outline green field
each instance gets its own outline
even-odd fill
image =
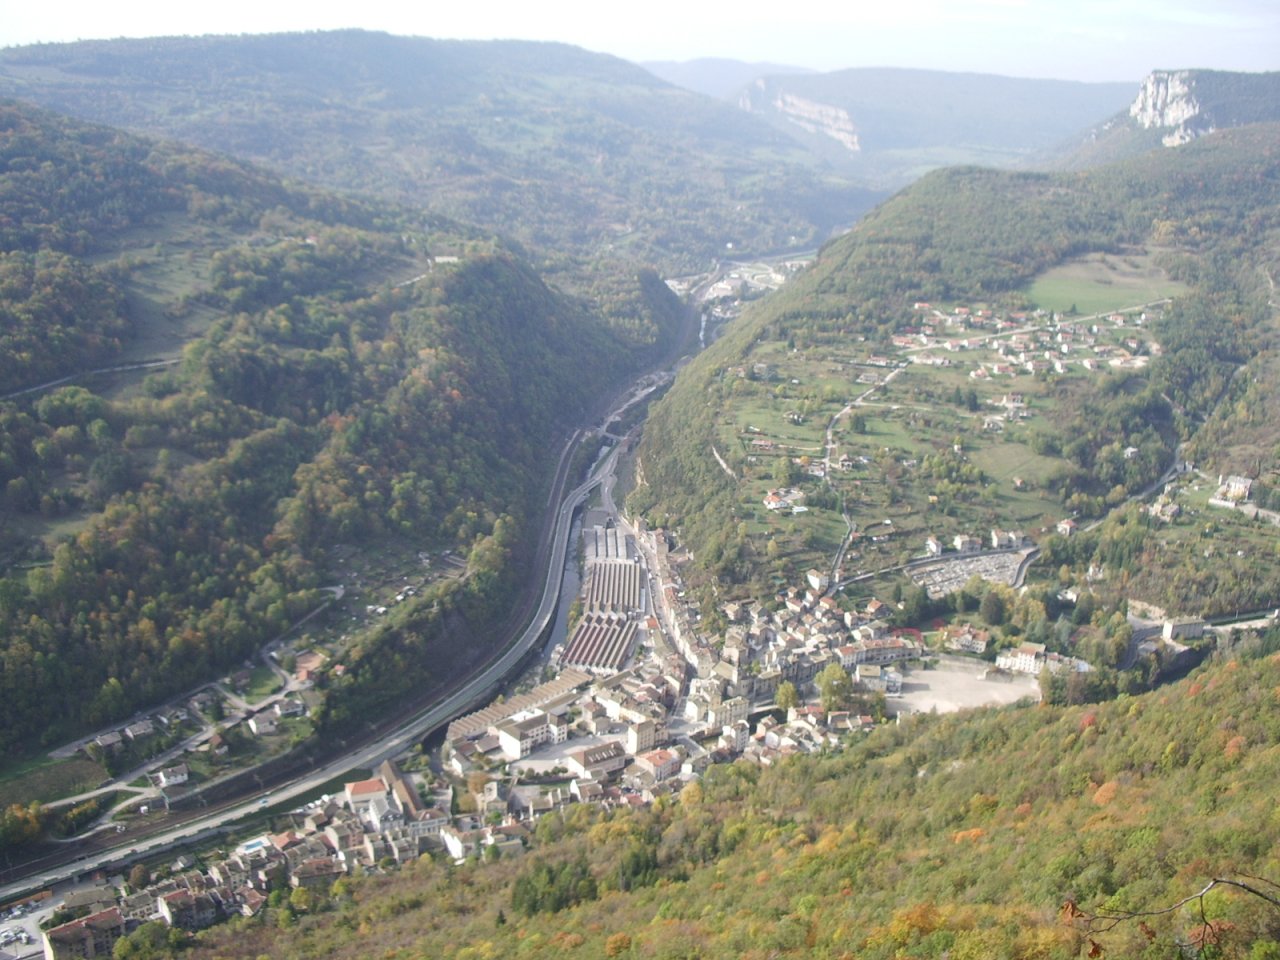
[[[1131,256],[1118,256],[1106,254],[1092,254],[1050,270],[1039,276],[1024,293],[1037,307],[1057,312],[1068,312],[1074,307],[1076,312],[1086,315],[1111,312],[1138,306],[1178,295],[1186,290],[1185,285],[1169,279],[1148,254]]]
[[[244,693],[244,698],[251,703],[256,703],[276,692],[281,686],[279,679],[271,669],[263,664],[253,669],[249,684]]]
[[[45,757],[8,767],[0,775],[0,810],[16,803],[27,804],[35,800],[45,803],[95,788],[109,776],[104,766],[86,758],[79,756],[56,762]]]

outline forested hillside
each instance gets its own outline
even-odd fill
[[[815,560],[815,550],[799,551],[789,562],[768,557],[750,522],[748,479],[770,476],[737,441],[771,403],[823,424],[861,389],[829,372],[851,353],[890,355],[894,336],[920,331],[922,304],[990,308],[1002,316],[1027,317],[1035,305],[1029,284],[1049,268],[1090,252],[1155,261],[1187,291],[1164,306],[1149,332],[1158,344],[1150,358],[1084,385],[1046,369],[1030,381],[1046,394],[1040,418],[1018,432],[1025,457],[1045,457],[1044,498],[1093,517],[1152,480],[1171,462],[1178,440],[1191,440],[1197,464],[1218,471],[1240,460],[1227,455],[1231,440],[1222,430],[1200,429],[1228,388],[1254,391],[1255,403],[1238,407],[1238,417],[1268,409],[1272,380],[1231,376],[1248,359],[1261,371],[1275,348],[1274,307],[1269,301],[1280,226],[1277,127],[1263,125],[1215,134],[1181,148],[1084,174],[1020,174],[961,168],[933,173],[869,215],[849,235],[826,246],[812,270],[758,307],[688,368],[650,418],[641,450],[644,482],[632,496],[632,506],[656,524],[674,527],[693,552],[696,566],[724,586],[749,582],[761,594],[771,573],[794,578]],[[950,389],[932,385],[942,374],[905,374],[906,399],[923,412],[899,415],[917,432],[930,420],[952,423]],[[934,486],[935,499],[973,496],[975,513],[994,527],[1015,522],[980,491],[993,481],[970,471],[965,480],[972,488]],[[1109,475],[1101,463],[1126,447],[1148,458],[1143,471]],[[780,365],[786,360],[792,381],[745,376],[763,358]],[[1255,436],[1255,477],[1275,468],[1274,448],[1263,453]],[[839,502],[826,502],[818,492],[813,517],[838,515]],[[865,526],[886,514],[856,508],[852,518]],[[958,424],[948,433],[981,428],[981,417],[971,427]],[[711,453],[715,445],[729,467],[722,468]],[[854,491],[850,504],[873,496]]]
[[[8,103],[0,107],[3,336],[2,392],[122,360],[152,360],[155,372],[120,373],[13,395],[0,404],[4,571],[0,584],[0,754],[19,754],[122,717],[241,661],[321,602],[318,556],[339,542],[358,551],[396,540],[469,558],[464,577],[446,582],[351,654],[345,677],[317,722],[340,725],[348,699],[362,702],[377,675],[379,704],[440,674],[424,650],[445,618],[467,609],[476,625],[500,617],[499,593],[518,584],[510,561],[529,548],[529,520],[539,517],[541,488],[563,436],[621,375],[668,346],[684,320],[666,288],[646,274],[635,283],[648,312],[610,329],[584,306],[549,290],[526,263],[491,239],[447,221],[289,186],[221,157],[142,140]]]
[[[545,264],[567,269],[575,284],[617,263],[654,263],[670,273],[700,268],[731,245],[740,252],[799,249],[823,240],[834,227],[850,223],[880,196],[843,177],[830,175],[790,138],[727,104],[670,86],[634,64],[557,43],[445,41],[354,31],[324,33],[105,41],[0,50],[0,94],[21,97],[81,118],[182,140],[268,164],[283,173],[333,188],[375,194],[456,217],[521,242]]]
[[[1165,690],[1096,707],[987,710],[943,717],[919,715],[856,740],[836,757],[796,757],[764,771],[745,762],[711,768],[701,781],[645,810],[608,812],[584,803],[538,821],[534,847],[521,858],[455,867],[426,859],[396,875],[343,878],[303,912],[282,903],[259,920],[233,922],[203,935],[192,956],[362,957],[377,953],[456,958],[582,956],[665,958],[916,958],[1061,960],[1083,956],[1164,959],[1188,954],[1263,960],[1280,955],[1280,907],[1235,888],[1220,887],[1177,908],[1215,878],[1237,879],[1275,898],[1280,870],[1280,829],[1272,791],[1280,770],[1280,667],[1274,635],[1240,659],[1223,659]],[[1089,920],[1098,913],[1129,918],[1113,925]]]

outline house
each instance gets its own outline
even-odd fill
[[[941,555],[943,551],[943,545],[936,537],[931,535],[925,540],[926,555],[930,557],[936,557]]]
[[[1221,489],[1218,494],[1218,499],[1241,502],[1248,500],[1251,493],[1252,479],[1241,476],[1233,475],[1220,480]]]
[[[829,578],[814,568],[807,572],[806,577],[807,581],[812,589],[819,592],[825,591],[829,585]]]
[[[992,549],[1016,549],[1024,545],[1025,539],[1023,534],[1019,531],[992,529],[990,533]]]
[[[137,740],[154,735],[155,731],[154,725],[150,719],[144,719],[124,728],[124,736],[131,740]]]
[[[305,714],[305,705],[299,700],[291,698],[285,698],[275,703],[273,711],[278,718],[297,717]]]
[[[449,814],[437,808],[432,808],[416,812],[407,822],[407,826],[411,835],[420,836],[439,837],[443,829],[450,821]]]
[[[1057,533],[1065,537],[1069,537],[1075,533],[1078,527],[1077,523],[1073,520],[1068,518],[1059,522],[1056,526]]]
[[[344,875],[345,870],[342,864],[335,860],[325,857],[317,857],[306,860],[290,872],[289,882],[292,887],[328,891],[334,881]]]
[[[463,860],[472,855],[478,855],[483,837],[482,831],[476,830],[461,830],[452,825],[447,825],[442,830],[440,835],[449,854],[454,860]]]
[[[953,544],[956,551],[961,554],[971,554],[979,552],[981,548],[981,542],[975,537],[963,534],[958,534],[953,539]]]
[[[662,781],[679,773],[681,764],[681,757],[677,752],[665,749],[657,749],[636,756],[636,766],[652,776],[655,781]]]
[[[862,663],[855,667],[855,681],[866,689],[875,692],[883,692],[885,688],[883,675],[885,670],[879,665]]]
[[[189,768],[184,762],[175,766],[161,770],[157,776],[158,785],[162,788],[166,788],[183,784],[189,780]]]
[[[267,736],[276,734],[278,729],[275,718],[266,712],[251,717],[248,721],[248,725],[251,731],[257,736]]]
[[[1045,663],[1045,644],[1024,642],[1019,647],[1001,652],[996,658],[996,666],[1001,669],[1034,675],[1039,673]]]
[[[44,954],[47,959],[111,957],[115,943],[126,934],[126,922],[119,908],[113,907],[107,910],[63,924],[45,932],[43,936]]]
[[[309,650],[296,655],[294,665],[296,679],[304,681],[314,679],[314,675],[326,664],[327,658],[321,651]]]
[[[344,783],[343,801],[348,808],[358,815],[364,813],[373,803],[377,799],[385,799],[387,788],[382,778],[372,778],[366,780]]]
[[[247,917],[252,917],[258,914],[267,903],[267,897],[252,887],[246,886],[238,889],[236,893],[241,913]]]
[[[579,778],[572,781],[570,785],[570,793],[581,802],[592,802],[600,799],[603,794],[603,788],[601,784],[590,779],[583,779]]]
[[[93,743],[103,750],[109,752],[113,751],[121,746],[123,739],[119,732],[111,731],[94,738]]]
[[[966,624],[962,627],[948,629],[945,645],[948,649],[970,653],[980,654],[984,653],[989,642],[990,636],[988,631],[976,630],[970,624]]]

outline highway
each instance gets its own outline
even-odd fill
[[[404,751],[457,716],[484,702],[536,644],[554,617],[569,544],[572,515],[603,478],[611,476],[621,449],[616,445],[582,484],[560,498],[572,455],[584,433],[577,430],[567,441],[549,498],[549,509],[560,499],[549,527],[549,552],[545,551],[547,576],[532,620],[501,654],[449,694],[384,737],[317,768],[306,775],[247,800],[190,820],[143,839],[133,838],[120,847],[98,851],[0,887],[1,902],[122,861],[135,860],[176,845],[192,843],[220,831],[225,825],[265,808],[287,803],[356,768],[370,768]]]

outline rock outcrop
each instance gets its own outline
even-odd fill
[[[763,101],[790,123],[809,133],[828,137],[836,141],[850,151],[856,153],[860,151],[858,132],[848,111],[844,108],[818,102],[781,90],[770,91],[766,79],[760,78],[740,95],[738,103],[739,107],[749,112],[759,112]]]
[[[1144,80],[1137,97],[1130,107],[1129,114],[1144,129],[1162,128],[1171,130],[1161,138],[1166,147],[1179,146],[1215,129],[1212,123],[1203,113],[1201,105],[1195,94],[1195,77],[1192,71],[1155,71]]]

